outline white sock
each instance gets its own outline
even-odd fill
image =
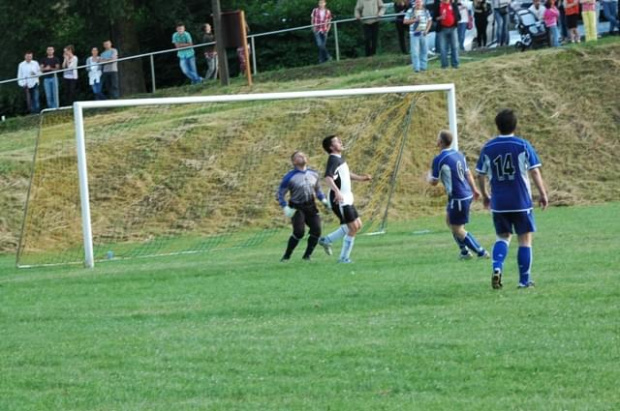
[[[342,260],[346,260],[350,258],[350,255],[353,248],[355,237],[352,237],[347,235],[344,239],[341,252],[340,259]]]
[[[349,230],[347,225],[341,225],[338,229],[326,236],[325,239],[328,243],[332,243],[342,238],[347,234],[348,234]]]

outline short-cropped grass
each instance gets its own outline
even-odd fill
[[[504,290],[490,289],[490,261],[457,261],[457,249],[438,216],[388,226],[388,235],[358,237],[353,253],[354,265],[339,265],[317,248],[313,262],[301,262],[301,248],[289,263],[278,263],[288,232],[262,246],[187,256],[101,263],[92,270],[73,267],[16,270],[12,256],[0,257],[0,410],[296,410],[615,410],[620,406],[620,350],[619,203],[588,207],[555,208],[536,214],[539,230],[535,239],[533,277],[538,283],[535,289],[517,290],[516,241],[512,244],[505,271]],[[489,248],[495,239],[489,214],[477,213],[468,228]]]

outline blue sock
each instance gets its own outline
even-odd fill
[[[480,245],[475,238],[471,233],[467,232],[466,236],[463,241],[467,247],[478,254],[478,255],[482,255],[484,252],[484,250]]]
[[[457,235],[453,234],[453,237],[455,241],[459,247],[462,255],[466,255],[468,253],[465,242],[464,241],[459,239]]]
[[[349,231],[348,227],[345,223],[335,230],[335,231],[324,237],[325,241],[329,244],[333,243],[344,237]]]
[[[493,249],[493,260],[492,262],[494,270],[498,269],[503,272],[503,265],[508,253],[508,247],[509,245],[507,241],[498,239],[495,243]]]
[[[348,235],[347,234],[344,238],[340,257],[341,260],[347,260],[351,257],[350,256],[354,243],[355,237],[352,237]]]
[[[530,273],[532,258],[532,251],[531,247],[523,247],[519,246],[517,259],[519,268],[519,274],[520,278],[519,280],[520,284],[527,285],[530,281]]]

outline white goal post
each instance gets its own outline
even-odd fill
[[[73,103],[78,170],[82,226],[84,249],[84,263],[87,268],[94,268],[94,254],[87,166],[87,158],[84,125],[84,110],[96,108],[109,108],[200,103],[221,103],[314,98],[362,96],[381,94],[432,92],[444,91],[447,96],[448,118],[449,127],[453,135],[453,148],[458,149],[458,138],[455,88],[454,84],[433,84],[426,85],[347,89],[295,92],[211,96],[199,97],[157,98],[77,102]]]

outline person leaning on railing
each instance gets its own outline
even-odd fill
[[[56,76],[52,72],[60,69],[60,60],[54,55],[55,51],[54,47],[48,46],[46,50],[46,56],[40,62],[40,66],[41,70],[44,75],[43,79],[43,83],[47,105],[47,108],[53,109],[58,107],[59,102],[56,99],[56,95],[58,84]]]
[[[17,73],[18,81],[18,85],[24,89],[26,97],[28,112],[35,114],[40,111],[39,98],[39,77],[41,74],[39,63],[33,59],[33,51],[26,51],[24,57],[24,61],[19,64]]]
[[[74,55],[74,49],[73,45],[67,45],[63,51],[63,58],[62,69],[71,69],[63,72],[63,81],[64,91],[65,105],[72,105],[76,98],[78,76],[78,72],[77,68],[78,64],[78,57]]]
[[[104,63],[102,69],[102,75],[101,90],[107,92],[107,98],[114,99],[119,99],[120,93],[118,67],[117,58],[118,60],[118,52],[116,48],[113,48],[111,40],[107,40],[103,42],[104,50],[99,58],[99,63]]]
[[[357,2],[354,10],[355,18],[362,21],[364,30],[365,52],[366,56],[373,56],[376,52],[379,29],[379,21],[385,12],[385,6],[381,0],[357,0]]]
[[[207,65],[207,70],[204,79],[207,80],[216,79],[218,71],[218,57],[215,44],[211,44],[206,46],[204,53]],[[215,43],[215,36],[213,32],[212,27],[209,23],[205,23],[202,27],[202,43]]]
[[[326,8],[326,4],[325,0],[318,0],[318,8],[314,8],[311,14],[311,19],[312,29],[317,46],[319,49],[319,64],[324,63],[332,59],[330,56],[326,46],[327,37],[331,26],[332,15],[330,10]]]
[[[404,24],[404,16],[405,12],[409,9],[409,0],[398,0],[394,2],[394,11],[397,15],[395,21],[395,25],[400,49],[403,54],[408,54],[406,45],[405,36],[405,31],[407,27]],[[411,6],[413,7],[413,3]]]

